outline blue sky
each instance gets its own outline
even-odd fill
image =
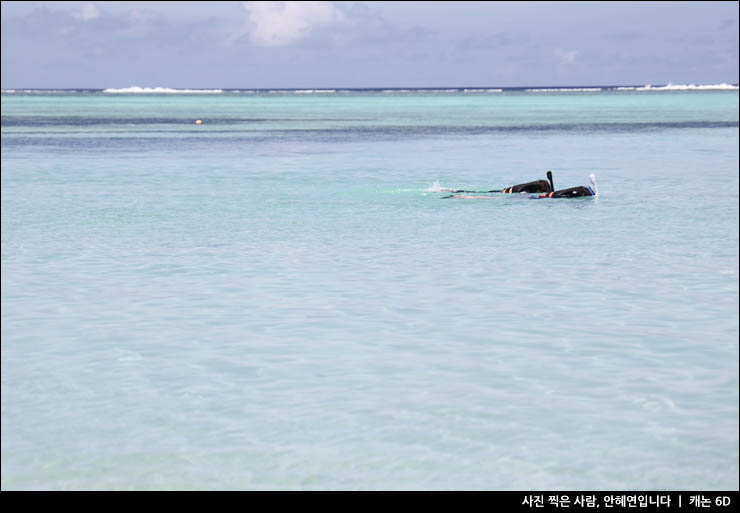
[[[2,59],[0,81],[3,88],[97,88],[120,87],[263,88],[538,86],[738,83],[738,2],[187,2],[36,2],[2,1]]]

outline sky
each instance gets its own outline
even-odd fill
[[[738,2],[582,2],[323,2],[226,2],[2,1],[0,82],[3,88],[120,88],[124,87],[229,88],[498,87],[738,83]]]

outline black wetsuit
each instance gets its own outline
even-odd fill
[[[550,184],[547,180],[538,180],[530,182],[516,185],[501,190],[502,193],[548,193],[552,191]]]
[[[594,191],[590,187],[586,186],[579,186],[560,190],[549,193],[542,194],[538,197],[543,198],[569,198],[582,197],[595,196]]]

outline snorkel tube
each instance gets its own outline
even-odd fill
[[[598,196],[598,189],[597,187],[595,174],[589,174],[589,179],[593,187],[592,188],[595,197]]]

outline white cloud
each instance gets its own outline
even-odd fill
[[[312,34],[316,29],[346,22],[346,17],[332,2],[318,1],[250,1],[243,4],[248,13],[248,20],[245,28],[239,36],[246,34],[249,40],[255,45],[265,47],[274,47],[285,46],[301,40]]]
[[[98,18],[100,16],[100,12],[94,4],[89,3],[84,5],[80,11],[72,14],[72,16],[78,20],[85,22]]]

